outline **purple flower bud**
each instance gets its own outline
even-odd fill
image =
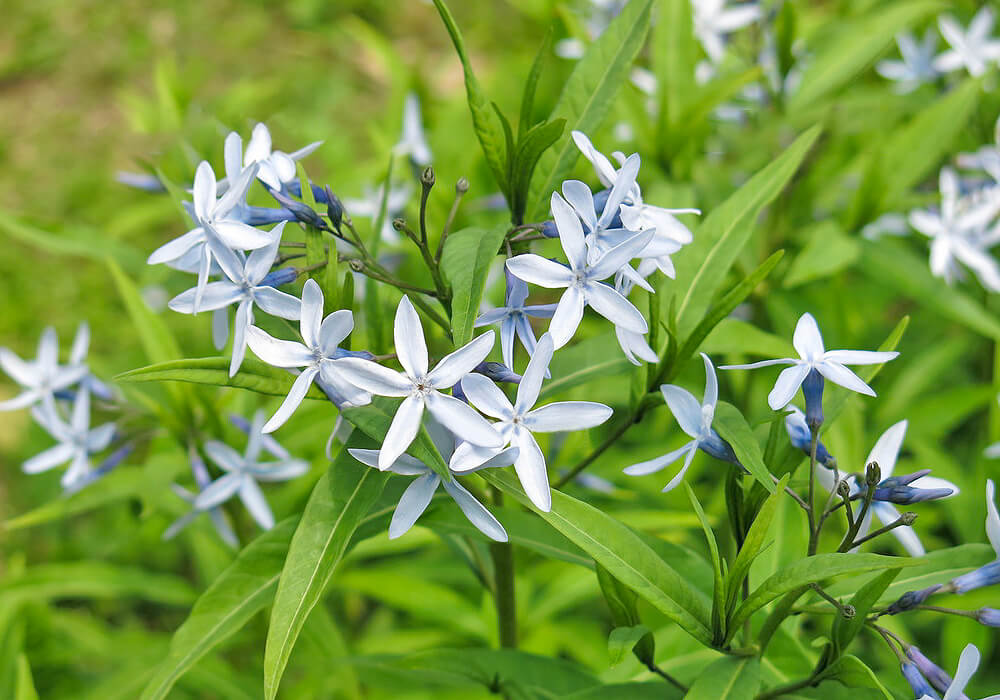
[[[351,357],[369,360],[375,360],[375,355],[367,350],[353,351],[337,347],[334,353],[334,359],[339,359]]]
[[[290,209],[284,208],[261,207],[247,205],[241,212],[240,218],[242,222],[252,226],[259,226],[277,223],[284,221],[295,221],[297,217]]]
[[[920,672],[930,683],[935,688],[941,692],[945,692],[952,683],[952,679],[950,675],[931,661],[915,646],[908,646],[905,651],[906,654],[916,666]]]
[[[909,591],[905,593],[896,601],[888,607],[887,612],[893,615],[912,609],[918,605],[922,604],[932,595],[942,588],[942,584],[937,584],[928,588],[918,591]]]
[[[483,375],[496,382],[503,382],[519,384],[521,380],[521,376],[511,370],[501,363],[495,362],[485,361],[476,366],[473,371]]]
[[[260,283],[260,286],[266,286],[277,287],[289,284],[295,281],[298,275],[298,271],[294,268],[289,267],[271,271],[263,279]]]
[[[736,456],[730,444],[719,436],[715,430],[711,429],[708,439],[700,440],[697,447],[707,454],[719,460],[727,462],[739,467],[743,467]]]
[[[596,217],[600,217],[607,204],[611,191],[610,187],[594,194],[593,197]],[[624,228],[619,210],[607,226],[608,229],[615,229]]]
[[[549,220],[542,223],[541,234],[548,238],[558,238],[558,231],[555,224],[554,220]]]
[[[330,229],[326,223],[315,211],[305,204],[293,199],[278,191],[269,189],[270,194],[281,204],[286,208],[293,212],[296,218],[302,222],[315,227],[321,230],[329,231]]]
[[[812,434],[801,411],[795,408],[795,411],[786,416],[785,422],[786,428],[791,444],[809,456],[811,449],[811,442]],[[836,460],[828,451],[822,441],[817,442],[816,456],[817,462],[831,469],[836,465]]]
[[[311,183],[311,188],[313,193],[313,197],[316,202],[325,204],[329,203],[325,189]],[[297,178],[285,183],[287,191],[296,197],[302,198],[302,187],[300,182]]]
[[[160,193],[167,192],[166,188],[157,176],[143,173],[137,173],[122,171],[115,172],[115,180],[121,184],[134,188],[143,190],[149,192]]]
[[[1000,627],[1000,609],[990,608],[985,607],[976,611],[976,618],[981,624],[992,627]]]
[[[343,216],[344,211],[343,204],[327,185],[324,189],[327,202],[327,214],[334,228],[339,231]]]
[[[953,579],[948,585],[950,591],[960,594],[983,587],[1000,583],[1000,560],[996,560],[973,571]]]
[[[811,429],[815,429],[822,425],[824,418],[822,402],[824,386],[823,374],[812,368],[803,381],[801,385],[806,407],[806,423]]]
[[[919,699],[926,695],[934,700],[940,700],[939,697],[921,674],[919,669],[913,663],[902,663],[901,668],[902,674],[910,685],[914,693],[915,698]]]

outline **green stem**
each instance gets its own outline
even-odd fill
[[[514,561],[513,548],[510,542],[491,542],[490,551],[495,573],[494,592],[498,621],[500,648],[517,648],[517,632],[514,579]]]
[[[818,443],[818,426],[814,427],[810,426],[811,434],[810,455],[808,497],[807,501],[809,508],[807,512],[809,525],[810,535],[808,547],[808,555],[811,556],[815,554],[818,548],[819,530],[817,526],[815,515],[814,491],[815,487],[816,456]]]

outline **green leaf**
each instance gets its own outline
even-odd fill
[[[792,262],[783,280],[783,287],[790,288],[809,282],[829,277],[852,265],[860,256],[860,246],[856,238],[849,237],[832,221],[827,220],[809,228],[803,235],[809,237],[805,246]]]
[[[730,404],[721,401],[717,404],[713,425],[723,439],[729,442],[741,463],[768,492],[774,493],[776,489],[772,476],[763,460],[763,453],[755,435],[740,411]]]
[[[485,480],[534,510],[547,522],[582,549],[616,578],[633,590],[694,637],[705,644],[711,643],[711,634],[708,626],[709,612],[703,600],[682,575],[665,562],[628,527],[597,509],[556,490],[552,491],[553,504],[551,512],[541,512],[534,508],[517,483],[509,474],[492,470],[478,472]]]
[[[883,239],[877,242],[862,241],[861,269],[872,280],[891,287],[901,294],[920,302],[925,307],[988,338],[1000,340],[1000,321],[979,302],[963,291],[949,285],[943,280],[931,275],[926,259],[917,256],[909,248],[906,242]]]
[[[390,399],[376,398],[370,405],[342,409],[342,416],[379,445],[383,442],[394,416],[397,402]],[[421,428],[407,452],[444,478],[451,478],[447,465],[424,428]]]
[[[751,564],[761,552],[765,545],[765,540],[781,500],[785,495],[784,489],[789,477],[785,475],[762,505],[748,531],[740,548],[736,558],[726,577],[726,608],[727,612],[734,609],[743,581],[750,571]]]
[[[650,24],[651,0],[631,0],[600,36],[592,43],[567,80],[549,120],[565,119],[569,130],[578,130],[589,134],[597,129],[613,105],[615,96],[628,77],[628,73],[642,46]],[[555,149],[546,151],[539,163],[542,177],[534,179],[528,199],[528,221],[539,221],[548,211],[550,194],[559,188],[573,167],[580,152],[567,132]]]
[[[461,62],[464,74],[467,98],[475,132],[485,157],[497,183],[501,190],[507,190],[505,159],[503,152],[504,137],[495,120],[491,105],[475,75],[465,47],[461,33],[447,5],[441,0],[433,1],[444,23]]]
[[[715,661],[702,672],[684,697],[687,700],[753,700],[760,686],[760,672],[759,659],[755,657],[740,657],[730,656]]]
[[[106,263],[128,313],[139,334],[141,343],[147,356],[151,362],[160,363],[182,357],[181,351],[162,319],[150,310],[133,281],[127,276],[117,262],[111,258],[107,258]]]
[[[168,654],[157,668],[155,674],[146,685],[142,695],[143,700],[165,698],[177,680],[205,655],[241,628],[273,599],[291,537],[298,520],[293,517],[282,521],[271,530],[260,535],[243,549],[232,563],[216,578],[195,603],[188,617],[173,635]]]
[[[779,250],[772,254],[751,274],[727,293],[713,305],[711,310],[699,323],[685,341],[683,346],[675,359],[675,363],[682,363],[692,356],[697,349],[718,324],[724,321],[737,306],[742,303],[769,274],[783,257],[785,251]]]
[[[609,333],[584,340],[562,349],[556,354],[550,367],[553,378],[545,383],[539,396],[539,401],[558,396],[572,389],[596,379],[614,376],[624,373],[633,366],[628,361],[617,349],[617,342],[613,334]]]
[[[514,223],[520,225],[524,219],[524,213],[528,203],[529,187],[534,172],[541,157],[561,136],[565,127],[565,119],[555,119],[555,120],[541,123],[531,128],[519,142],[510,164],[511,175],[509,192]]]
[[[694,79],[698,48],[694,34],[694,24],[690,0],[660,0],[657,9],[658,20],[654,26],[651,47],[654,70],[659,88],[659,122],[657,130],[657,142],[661,151],[673,152],[664,148],[666,138],[676,145],[689,132],[683,128],[680,118],[696,88]]]
[[[345,448],[314,488],[292,539],[278,585],[271,614],[265,650],[264,669],[265,696],[270,699],[275,697],[284,670],[296,640],[309,613],[319,601],[346,549],[356,528],[378,498],[390,475],[360,464],[348,452]],[[359,435],[348,441],[349,447],[370,446],[369,442]]]
[[[779,571],[767,579],[745,599],[737,610],[731,623],[730,635],[753,613],[771,601],[802,586],[830,578],[915,565],[920,562],[905,558],[863,553],[824,553],[798,561]]]
[[[73,515],[89,511],[105,505],[139,496],[149,485],[149,477],[143,470],[131,469],[119,469],[101,478],[99,483],[92,488],[83,489],[67,497],[58,498],[28,512],[3,522],[3,528],[10,531],[63,519]]]
[[[532,125],[532,116],[536,90],[546,59],[550,56],[554,31],[554,27],[550,26],[537,52],[527,79],[526,79],[521,102],[518,126],[518,142],[520,143],[524,134]]]
[[[693,509],[702,527],[705,537],[713,567],[713,591],[712,620],[713,642],[724,637],[726,632],[725,590],[724,586],[723,561],[720,555],[717,540],[705,513],[690,484],[683,482]]]
[[[831,639],[834,646],[834,652],[838,658],[847,649],[854,638],[863,627],[870,611],[893,581],[900,574],[901,569],[897,568],[883,572],[858,589],[856,594],[852,597],[850,604],[855,608],[855,614],[850,620],[841,615],[835,615],[832,626]]]
[[[178,360],[159,363],[125,372],[114,377],[119,382],[180,382],[240,388],[271,396],[286,396],[296,376],[268,365],[252,357],[246,357],[239,371],[233,378],[229,376],[230,359],[223,357],[209,357]],[[329,400],[316,386],[312,384],[305,398]]]
[[[50,231],[34,225],[8,211],[0,210],[0,232],[13,239],[29,245],[42,252],[57,255],[78,256],[98,262],[103,262],[109,255],[132,266],[139,267],[144,263],[143,257],[136,249],[110,238],[104,231],[92,230],[75,225],[71,228],[59,231]]]
[[[879,680],[873,670],[855,656],[848,655],[839,658],[822,672],[821,678],[825,680],[835,680],[850,688],[856,688],[877,690],[885,700],[893,700],[896,696],[887,689]]]
[[[73,598],[117,599],[131,597],[165,605],[187,606],[194,601],[195,593],[185,580],[175,576],[132,567],[120,566],[94,561],[43,564],[28,568],[21,574],[0,580],[0,603],[11,604],[27,601]]]
[[[492,228],[470,227],[451,234],[446,239],[441,261],[442,271],[452,290],[452,332],[455,348],[461,347],[472,339],[473,327],[483,295],[486,279],[491,265],[495,260],[505,238],[506,226],[497,226]]]
[[[790,357],[794,352],[794,348],[788,339],[760,329],[751,323],[728,317],[716,325],[702,343],[700,349],[710,355],[719,354],[746,354],[767,357]]]
[[[932,12],[941,8],[941,4],[935,1],[918,0],[907,3],[896,3],[870,14],[845,23],[838,29],[832,32],[827,29],[820,30],[825,34],[832,34],[816,52],[803,72],[801,86],[791,97],[788,108],[791,113],[799,112],[822,97],[846,84],[875,60],[892,41],[896,35]]]
[[[721,285],[740,252],[749,239],[759,212],[783,190],[801,164],[820,133],[820,127],[816,126],[804,133],[776,159],[759,172],[724,202],[713,210],[694,233],[694,241],[677,254],[675,262],[677,272],[676,289],[678,290],[676,312],[678,332],[683,336],[689,335],[704,315],[717,289]]]
[[[22,653],[17,657],[17,668],[16,687],[14,700],[38,700],[39,697],[36,691],[29,663],[26,655]]]
[[[648,636],[652,639],[650,630],[644,625],[625,627],[617,627],[610,633],[608,641],[608,648],[611,666],[616,666],[622,663],[639,642]]]

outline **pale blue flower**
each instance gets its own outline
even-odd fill
[[[90,457],[108,447],[115,435],[115,423],[107,423],[95,428],[90,428],[90,393],[82,389],[76,392],[69,422],[62,420],[54,406],[39,405],[32,407],[32,416],[59,444],[42,452],[23,463],[22,468],[25,473],[32,474],[43,472],[70,461],[70,467],[62,474],[61,485],[66,489],[72,489],[82,481],[88,479],[92,473]]]
[[[936,57],[933,64],[934,68],[941,73],[949,73],[964,68],[971,76],[978,77],[985,73],[989,65],[1000,60],[1000,42],[992,36],[995,17],[993,10],[988,6],[983,6],[972,19],[967,30],[963,30],[953,16],[943,15],[938,18],[939,29],[951,48]]]
[[[401,140],[397,143],[393,150],[394,154],[398,156],[408,156],[413,163],[418,166],[428,166],[432,160],[432,154],[426,139],[423,126],[419,99],[415,93],[409,92],[404,98]]]
[[[551,318],[557,306],[556,304],[534,305],[525,305],[528,294],[528,287],[526,283],[515,277],[505,268],[506,288],[504,306],[484,312],[475,321],[475,328],[500,323],[501,354],[505,365],[509,368],[513,367],[514,340],[515,334],[530,357],[533,353],[537,342],[528,317],[543,318]]]
[[[82,360],[86,353],[86,342],[89,337],[89,332],[81,325],[68,366],[60,366],[58,362],[58,339],[55,328],[46,327],[40,338],[35,361],[23,360],[7,348],[0,348],[0,367],[22,388],[22,392],[13,398],[0,402],[0,411],[22,409],[42,403],[50,410],[54,410],[56,392],[61,392],[82,381],[90,372]]]
[[[923,38],[919,43],[911,32],[904,32],[897,35],[896,40],[901,60],[883,60],[876,65],[876,71],[883,77],[897,83],[896,91],[902,94],[911,92],[921,85],[934,80],[939,75],[933,64],[937,48],[938,40],[936,32],[931,28],[926,31]]]
[[[963,650],[953,679],[944,671],[924,657],[916,647],[908,646],[906,652],[908,656],[937,690],[943,693],[941,700],[962,700],[966,698],[964,691],[972,676],[978,668],[981,658],[978,648],[972,644],[968,644]],[[1000,695],[992,695],[981,700],[1000,700]],[[935,697],[925,690],[921,699]]]
[[[192,506],[192,510],[180,517],[165,530],[162,536],[163,541],[171,539],[201,514],[206,512],[211,519],[214,527],[222,540],[235,549],[239,546],[238,538],[233,530],[228,517],[220,506],[215,506],[202,510],[193,507],[199,494],[173,483],[171,487],[175,494]],[[209,486],[212,481],[204,462],[193,446],[189,450],[189,461],[199,493]]]
[[[313,142],[304,147],[289,154],[282,151],[272,150],[271,134],[265,124],[259,122],[253,129],[250,141],[243,156],[243,167],[248,168],[254,165],[259,166],[256,175],[259,180],[273,190],[282,191],[287,183],[297,178],[295,162],[309,155],[322,145],[322,141]]]
[[[986,483],[986,491],[987,513],[985,524],[986,533],[996,555],[996,560],[954,579],[946,585],[946,592],[964,593],[979,588],[1000,583],[1000,516],[994,501],[995,493],[995,485],[993,479],[988,479]]]
[[[692,7],[694,15],[694,32],[704,49],[706,54],[713,63],[720,63],[725,53],[725,36],[758,20],[761,16],[761,8],[755,3],[741,3],[727,8],[726,0],[692,0]]]

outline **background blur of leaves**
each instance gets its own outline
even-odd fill
[[[408,89],[420,95],[439,184],[467,176],[473,185],[468,200],[491,195],[496,188],[476,146],[466,107],[459,62],[432,6],[423,2],[62,2],[5,0],[0,38],[0,344],[30,357],[42,328],[49,323],[67,343],[78,321],[88,318],[93,330],[90,364],[101,377],[146,364],[101,259],[111,253],[142,287],[164,284],[172,295],[187,281],[167,270],[143,264],[149,250],[180,232],[181,220],[174,202],[119,186],[112,180],[115,169],[140,170],[142,161],[157,162],[176,181],[186,180],[202,156],[219,164],[224,133],[235,128],[246,137],[255,121],[267,121],[279,149],[326,139],[307,163],[309,174],[344,198],[384,176],[388,152],[399,134],[402,100]],[[918,526],[928,551],[960,542],[983,542],[983,479],[999,470],[979,456],[984,445],[1000,437],[994,372],[995,343],[932,311],[924,300],[905,295],[864,260],[867,243],[845,257],[845,264],[789,286],[789,267],[813,236],[859,237],[857,230],[831,233],[822,222],[842,218],[863,171],[863,156],[935,95],[896,96],[868,70],[844,98],[793,126],[799,131],[813,122],[825,122],[814,162],[780,207],[786,219],[765,218],[736,268],[745,275],[776,248],[787,248],[780,271],[752,299],[750,320],[780,337],[788,338],[799,314],[809,309],[819,318],[829,347],[875,348],[904,314],[912,314],[900,361],[887,365],[875,387],[881,397],[852,401],[825,441],[842,465],[858,470],[875,437],[897,420],[910,418],[900,473],[930,466],[965,490],[956,498],[921,508]],[[201,523],[184,546],[160,544],[160,534],[179,507],[158,494],[0,537],[0,576],[52,562],[103,563],[161,573],[165,579],[101,583],[100,570],[75,572],[96,582],[97,591],[51,592],[40,584],[27,594],[26,616],[10,624],[11,595],[0,582],[0,628],[9,643],[19,628],[41,697],[133,697],[127,681],[160,658],[197,591],[201,591],[232,557]],[[377,680],[391,697],[393,674],[374,657],[354,666],[332,666],[331,656],[409,652],[461,644],[490,644],[496,631],[488,596],[460,560],[469,553],[444,547],[428,528],[390,544],[383,534],[356,548],[333,585],[341,593],[330,606],[345,640],[323,628],[321,620],[308,627],[284,690],[322,697],[337,688],[349,698],[355,682]],[[593,576],[573,564],[545,561],[524,551],[518,576],[524,650],[567,656],[609,681],[632,678],[640,668],[632,658],[609,670],[606,641],[610,621]],[[490,96],[512,114],[538,44],[554,19],[560,37],[572,10],[546,1],[453,3],[480,78]],[[788,141],[789,126],[754,115],[745,126],[724,125],[707,145],[712,156],[669,174],[639,142],[647,202],[710,209]],[[660,494],[658,478],[625,480],[620,467],[662,453],[680,442],[676,426],[665,410],[655,411],[592,471],[619,487],[614,496],[582,493],[626,523],[701,548],[700,531],[684,493]],[[0,418],[0,521],[58,498],[58,474],[26,478],[19,463],[47,445],[24,411]],[[257,697],[265,618],[261,616],[183,679],[177,697]],[[969,619],[912,616],[905,623],[928,654],[952,670],[967,641],[976,642],[986,658],[973,689],[995,690],[1000,685],[995,637]],[[300,509],[321,469],[330,413],[325,406],[302,412],[281,435],[284,445],[315,464],[311,477],[271,491],[278,519]],[[644,609],[643,622],[656,631],[657,648],[673,651],[662,665],[671,673],[702,666],[715,656]],[[719,378],[752,421],[766,417],[764,398],[774,376],[742,372]],[[991,142],[1000,96],[985,93],[950,154]],[[807,19],[801,31],[821,37],[825,20],[859,14],[879,4],[870,0],[800,3]],[[691,481],[716,524],[724,512],[719,465],[698,456]],[[205,317],[165,316],[189,357],[211,355]],[[548,62],[536,103],[536,115],[548,114],[573,64],[553,56]],[[627,86],[601,134],[590,134],[602,151],[612,146],[611,125],[643,109],[644,97]],[[584,389],[588,399],[622,403],[623,377],[606,377]],[[872,667],[894,669],[886,647],[861,639],[863,654]],[[176,451],[150,459],[145,474],[182,472]],[[997,606],[995,588],[966,595],[960,607]],[[909,207],[936,203],[936,167]],[[250,414],[255,398],[234,392],[224,409]],[[1000,304],[969,282],[964,289],[996,315]],[[890,241],[925,260],[924,240]],[[431,207],[446,211],[451,185],[436,189]],[[581,440],[554,463],[569,466],[584,453]],[[700,388],[700,366],[692,363],[679,381]],[[967,21],[977,2],[947,3]],[[739,345],[717,340],[718,365]],[[54,591],[75,575],[51,569]],[[900,693],[905,686],[894,670],[882,682]],[[790,657],[800,653],[797,640],[780,638]],[[583,345],[577,353],[603,357],[604,347]],[[803,529],[789,506],[789,530]],[[7,381],[0,385],[2,399],[14,389]]]

